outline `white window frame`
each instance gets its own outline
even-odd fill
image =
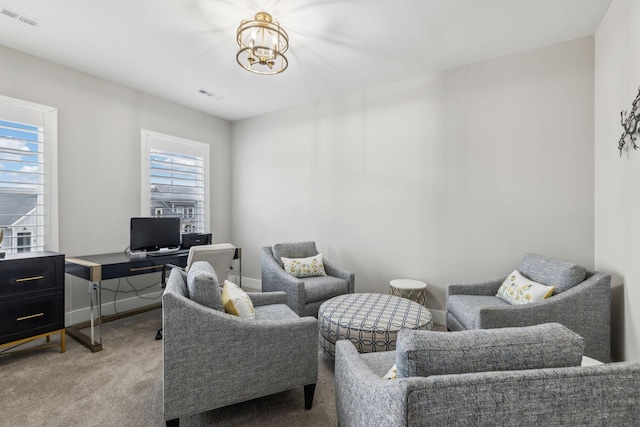
[[[53,251],[58,251],[59,245],[58,191],[58,113],[57,108],[0,95],[0,119],[18,123],[32,124],[42,127],[43,147],[43,194],[42,214],[44,219],[42,237],[44,250]]]
[[[203,170],[204,199],[203,203],[204,215],[204,228],[203,232],[210,230],[210,148],[208,144],[151,131],[142,129],[141,134],[141,169],[142,173],[141,182],[141,216],[149,216],[151,205],[150,190],[150,153],[152,149],[179,153],[201,157],[204,159]]]

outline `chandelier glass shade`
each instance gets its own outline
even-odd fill
[[[285,30],[280,27],[279,23],[272,21],[272,16],[264,12],[260,12],[255,15],[255,20],[243,20],[237,30],[237,42],[240,48],[237,54],[236,59],[240,66],[249,71],[254,73],[266,75],[278,74],[284,71],[288,65],[287,59],[284,55],[289,46],[289,39]]]

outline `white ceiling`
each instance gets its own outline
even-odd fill
[[[37,26],[31,26],[0,13],[0,44],[229,120],[238,120],[356,90],[377,86],[463,65],[594,34],[611,0],[141,0],[0,0],[0,11],[7,9],[39,22]],[[255,75],[242,69],[236,62],[236,29],[241,20],[252,18],[258,11],[267,11],[290,35],[289,67],[283,74],[272,76]],[[200,95],[201,88],[217,96]]]

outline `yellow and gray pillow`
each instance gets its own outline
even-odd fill
[[[247,293],[238,286],[230,281],[226,280],[222,290],[222,302],[227,313],[241,317],[251,319],[255,319],[255,314],[253,304]]]

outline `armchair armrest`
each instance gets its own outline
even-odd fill
[[[355,277],[355,273],[336,267],[335,265],[331,263],[325,258],[323,261],[325,272],[330,276],[341,278],[349,283],[348,288],[349,286],[349,293],[354,293]]]
[[[447,285],[446,294],[447,297],[451,295],[484,295],[495,296],[501,285],[507,277],[505,277],[498,279],[482,282],[470,284],[451,284]]]
[[[407,416],[410,393],[428,386],[430,380],[426,377],[401,378],[393,380],[385,380],[371,370],[349,340],[339,340],[336,344],[335,373],[336,383],[336,402],[339,425],[359,427],[367,427],[371,425],[371,420],[375,420],[375,424],[392,426],[407,425]]]
[[[487,307],[480,309],[480,315],[479,328],[484,329],[502,327],[506,324],[513,326],[527,326],[549,322],[559,322],[572,329],[566,322],[569,313],[573,313],[571,317],[577,319],[582,317],[579,312],[598,303],[601,299],[594,299],[598,282],[593,275],[590,279],[564,292],[552,296],[544,300],[528,304],[510,305],[495,307]]]
[[[287,304],[287,293],[280,291],[276,291],[272,292],[247,292],[247,294],[252,301],[254,307],[267,305],[278,304]]]
[[[265,247],[263,250],[262,275],[262,288],[263,292],[281,291],[286,292],[287,296],[287,304],[292,308],[297,307],[296,313],[302,313],[306,299],[306,295],[303,281],[288,274],[273,257],[270,247]]]

